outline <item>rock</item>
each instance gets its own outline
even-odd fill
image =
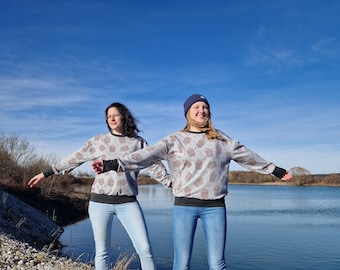
[[[63,230],[45,214],[27,204],[0,188],[0,269],[5,270],[44,270],[87,269],[95,269],[92,265],[73,261],[70,259],[59,254],[58,249],[54,249],[56,243]]]

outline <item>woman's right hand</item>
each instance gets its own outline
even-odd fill
[[[39,185],[39,184],[45,177],[43,173],[41,173],[37,175],[30,179],[29,183],[28,181],[28,186],[31,188],[33,188]]]

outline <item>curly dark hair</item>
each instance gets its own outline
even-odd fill
[[[123,125],[123,134],[128,137],[137,137],[140,130],[137,125],[137,121],[136,119],[128,109],[126,106],[120,103],[116,102],[114,102],[106,108],[105,113],[106,124],[107,124],[109,131],[111,131],[107,121],[107,115],[109,108],[115,107],[120,113],[122,117]]]

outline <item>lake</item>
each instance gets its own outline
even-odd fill
[[[250,269],[273,270],[287,269],[330,270],[340,269],[340,187],[306,187],[284,186],[236,185],[229,185],[229,193],[226,200],[228,225],[226,253],[227,266],[229,270],[246,270]],[[158,270],[167,270],[172,269],[172,231],[171,220],[173,201],[171,191],[164,188],[160,185],[139,186],[138,199],[144,211],[147,224]],[[65,246],[63,252],[75,259],[85,262],[94,261],[94,248],[93,235],[89,219],[67,226],[59,241]],[[125,231],[116,217],[113,222],[112,235],[112,253],[111,258],[113,262],[121,255],[129,255],[135,252]],[[195,238],[191,269],[195,270],[208,269],[203,232],[199,222]],[[139,269],[139,261],[132,263],[130,269]]]

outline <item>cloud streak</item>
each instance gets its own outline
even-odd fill
[[[218,1],[214,5],[209,2],[188,1],[184,2],[153,2],[149,5],[128,2],[124,3],[80,1],[62,1],[45,1],[34,7],[26,3],[18,7],[9,0],[4,4],[0,16],[1,53],[0,58],[0,122],[1,130],[8,133],[16,132],[30,140],[36,145],[38,152],[57,154],[60,158],[79,148],[93,135],[107,131],[103,112],[110,103],[117,101],[126,104],[139,120],[143,136],[151,144],[172,132],[183,128],[185,124],[182,105],[186,98],[194,92],[206,95],[212,107],[213,119],[215,126],[265,157],[287,168],[302,166],[314,173],[340,173],[339,147],[340,83],[339,35],[334,31],[340,27],[340,21],[333,18],[340,5],[337,1],[330,1],[328,5],[290,1],[268,4],[267,0],[247,4]],[[239,169],[236,163],[232,168]]]

